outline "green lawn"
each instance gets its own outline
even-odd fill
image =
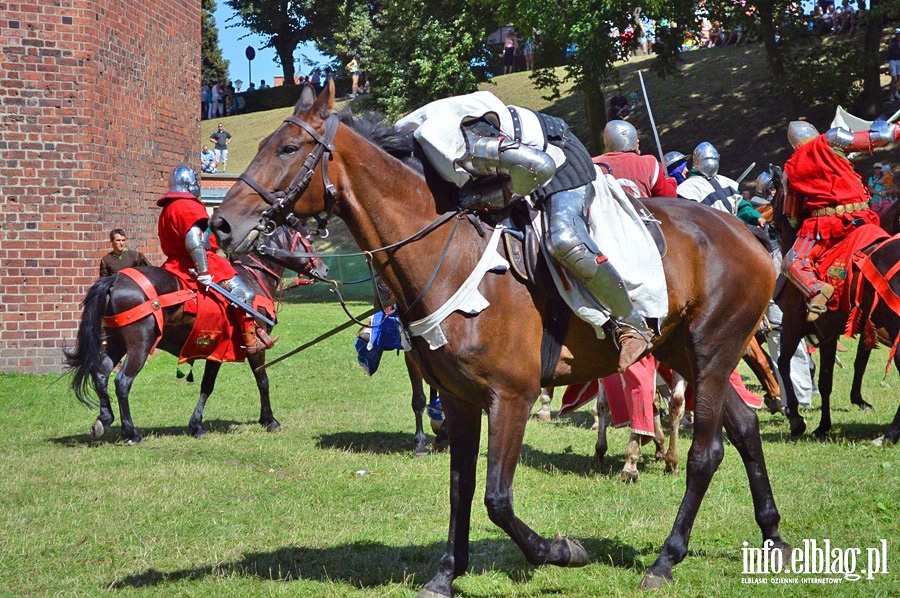
[[[115,442],[118,420],[105,441],[92,444],[87,433],[95,415],[82,407],[56,376],[0,375],[0,454],[0,595],[92,595],[106,593],[152,596],[412,596],[435,572],[446,538],[449,456],[444,453],[413,459],[409,390],[401,358],[387,354],[376,377],[368,378],[355,366],[352,328],[271,370],[273,407],[285,430],[272,435],[259,428],[256,390],[245,364],[225,365],[205,415],[209,436],[201,441],[183,434],[199,388],[175,377],[175,358],[161,354],[153,357],[134,385],[131,407],[146,444],[134,448]],[[889,540],[889,574],[836,586],[742,586],[741,542],[759,543],[746,478],[736,452],[730,448],[704,502],[694,530],[689,557],[675,571],[677,583],[658,596],[777,595],[793,593],[887,596],[900,593],[897,569],[900,565],[899,448],[875,449],[867,442],[883,431],[897,408],[897,372],[882,381],[886,350],[874,353],[864,391],[876,410],[863,414],[848,404],[849,370],[837,371],[833,440],[789,442],[784,419],[761,413],[762,433],[785,539],[799,546],[803,539],[830,539],[833,546],[868,548]],[[631,596],[669,531],[684,490],[684,476],[664,476],[661,463],[644,461],[640,483],[626,486],[617,480],[626,431],[611,431],[612,468],[598,475],[586,471],[594,442],[586,412],[545,424],[533,420],[529,425],[515,487],[517,514],[542,534],[565,533],[582,541],[594,561],[583,569],[536,568],[528,565],[514,544],[489,521],[481,502],[485,461],[479,462],[480,482],[473,514],[470,574],[455,584],[461,596]],[[336,305],[309,302],[284,305],[277,355],[344,321]],[[849,368],[853,353],[841,354]],[[689,439],[679,449],[683,461]],[[818,411],[806,414],[815,425]]]

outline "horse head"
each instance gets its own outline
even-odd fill
[[[235,262],[251,268],[262,268],[270,272],[276,278],[280,278],[284,269],[289,269],[299,274],[318,279],[326,279],[328,274],[328,267],[310,242],[308,230],[303,222],[293,226],[285,225],[278,225],[273,232],[264,236],[256,246],[252,253],[236,256]]]
[[[260,142],[258,153],[227,194],[222,205],[210,220],[210,224],[222,248],[227,252],[240,254],[249,252],[280,224],[296,224],[296,217],[316,216],[321,221],[327,219],[334,207],[336,192],[328,177],[328,166],[334,150],[332,142],[337,129],[338,117],[332,114],[334,99],[334,83],[330,82],[317,97],[312,85],[304,85],[293,113],[275,131]]]

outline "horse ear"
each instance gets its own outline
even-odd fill
[[[312,107],[314,113],[316,113],[323,119],[330,115],[333,108],[335,92],[335,88],[333,79],[329,78],[327,83],[323,90],[316,99]]]
[[[311,106],[312,106],[316,98],[315,88],[312,84],[303,83],[299,99],[295,107],[294,114],[297,115],[306,110]]]

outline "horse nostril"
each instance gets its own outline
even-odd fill
[[[219,214],[214,214],[210,220],[210,227],[215,232],[217,237],[221,240],[225,237],[227,238],[231,233],[231,227],[227,220]]]

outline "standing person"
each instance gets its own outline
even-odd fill
[[[321,78],[322,72],[320,67],[316,67],[312,73],[310,77],[310,83],[315,87],[317,92],[322,89]]]
[[[522,46],[522,53],[525,63],[525,70],[531,71],[534,67],[534,46],[533,42],[530,38],[525,40]]]
[[[891,77],[891,88],[890,101],[900,100],[900,27],[894,29],[894,34],[889,43],[888,53],[889,67],[889,73]]]
[[[876,213],[880,213],[882,200],[883,182],[883,175],[882,168],[883,166],[881,162],[876,162],[874,165],[874,170],[873,175],[868,178],[867,184],[867,188],[871,197],[870,204],[872,208]]]
[[[789,219],[792,226],[799,227],[794,245],[785,255],[781,271],[809,299],[807,321],[813,321],[826,311],[835,289],[831,284],[821,279],[816,267],[821,256],[829,249],[837,245],[857,227],[867,223],[879,224],[878,216],[869,208],[867,190],[847,157],[850,152],[868,152],[900,139],[900,125],[879,120],[872,123],[870,130],[855,132],[836,127],[821,135],[808,121],[792,121],[788,128],[788,140],[795,151],[785,164],[784,175],[787,184],[783,212]]]
[[[170,179],[170,189],[156,204],[162,208],[159,218],[158,231],[161,247],[168,260],[161,266],[183,279],[193,270],[190,280],[195,280],[195,289],[208,288],[211,282],[216,282],[250,306],[254,305],[255,294],[238,274],[230,262],[216,253],[215,237],[208,234],[208,216],[206,208],[200,200],[200,182],[194,170],[182,164],[175,168]],[[279,338],[270,339],[263,326],[258,325],[254,318],[246,313],[241,322],[247,354],[253,354],[272,347]]]
[[[510,29],[506,34],[504,41],[503,66],[503,74],[510,74],[514,72],[515,62],[515,58],[518,48],[518,42],[514,31]]]
[[[225,173],[228,156],[228,146],[232,139],[232,135],[224,129],[224,124],[220,122],[217,126],[217,130],[210,135],[209,140],[215,143],[214,149],[215,157],[217,164],[221,164],[222,169],[221,172]]]
[[[211,90],[208,84],[205,83],[201,85],[200,95],[201,101],[201,120],[207,118],[208,113],[209,109],[210,93]]]
[[[351,87],[351,92],[350,97],[355,98],[360,91],[358,86],[360,73],[360,64],[359,55],[355,54],[351,60],[345,65],[345,69],[350,73],[352,86]]]
[[[211,89],[211,101],[207,119],[211,119],[217,117],[224,116],[224,89],[221,82],[216,82]]]
[[[120,228],[116,228],[110,231],[109,236],[111,247],[111,251],[102,257],[99,266],[99,274],[101,277],[108,276],[115,274],[123,269],[131,267],[150,266],[149,262],[143,254],[137,250],[127,249],[126,245],[127,237],[125,231]]]

